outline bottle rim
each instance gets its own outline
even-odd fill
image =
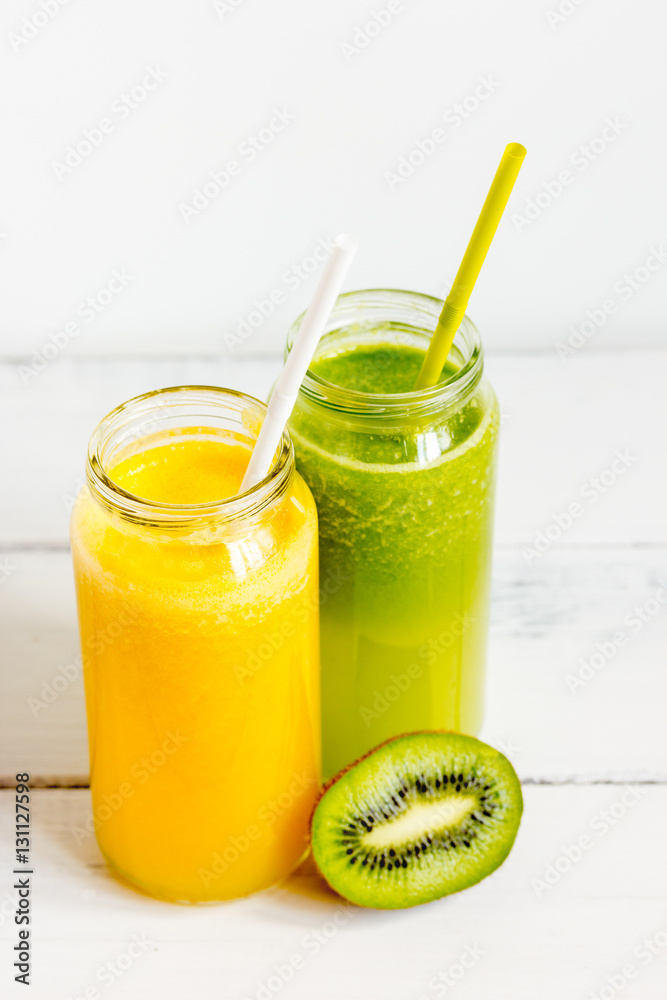
[[[369,416],[407,416],[458,408],[472,395],[483,374],[484,356],[480,333],[466,314],[455,336],[452,350],[459,363],[457,370],[451,377],[431,387],[410,392],[374,394],[346,388],[327,381],[309,368],[299,391],[311,401],[338,411]],[[424,338],[427,347],[445,301],[423,293],[399,289],[373,288],[353,291],[340,295],[326,325],[320,344],[330,335],[345,328],[346,323],[357,321],[364,313],[370,321],[366,333],[374,321],[379,323],[383,314],[385,322],[402,317],[414,320],[413,330]],[[287,358],[306,312],[297,318],[288,332],[285,354]]]
[[[283,434],[277,455],[266,477],[244,493],[217,501],[198,504],[173,504],[150,500],[126,490],[109,476],[110,450],[115,447],[115,461],[130,448],[141,451],[140,442],[149,438],[149,432],[172,429],[204,426],[201,421],[220,419],[226,414],[237,423],[250,441],[255,441],[267,409],[265,404],[248,394],[220,387],[203,385],[182,385],[153,390],[134,397],[116,407],[99,422],[90,437],[86,465],[86,482],[93,496],[104,508],[132,522],[151,526],[193,528],[212,522],[227,523],[256,515],[286,492],[294,473],[294,449],[287,430]],[[176,423],[167,428],[167,422],[174,419]],[[159,443],[156,437],[152,446]]]

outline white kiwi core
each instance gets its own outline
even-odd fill
[[[421,840],[425,835],[457,825],[478,805],[476,797],[458,795],[426,803],[416,802],[410,805],[408,809],[399,816],[384,823],[379,823],[362,837],[364,847],[381,849],[386,847],[397,846]]]

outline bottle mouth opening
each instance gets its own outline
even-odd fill
[[[426,351],[444,304],[443,300],[420,293],[397,289],[368,289],[345,293],[339,297],[326,325],[315,355],[316,360],[361,344],[385,343],[410,345]],[[457,368],[449,377],[431,387],[402,393],[369,393],[333,384],[309,368],[300,390],[308,399],[340,411],[370,415],[389,415],[414,414],[457,407],[471,395],[481,378],[483,369],[483,350],[478,330],[466,315],[457,331],[448,360]],[[304,312],[295,322],[288,333],[285,357],[289,354],[304,317]]]
[[[130,492],[113,480],[109,470],[124,459],[167,441],[174,442],[194,435],[219,438],[252,451],[266,413],[266,406],[254,397],[232,390],[211,386],[187,385],[155,390],[135,397],[117,407],[100,421],[90,438],[86,466],[86,479],[93,496],[108,510],[136,523],[166,526],[195,527],[208,520],[228,522],[257,513],[286,490],[294,467],[294,451],[288,432],[284,433],[272,466],[266,477],[244,493],[209,502],[196,504],[174,504],[151,500]]]

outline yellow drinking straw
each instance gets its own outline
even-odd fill
[[[439,380],[457,331],[463,319],[469,299],[505,208],[526,154],[526,148],[518,143],[510,143],[506,147],[464,255],[452,287],[443,307],[415,386],[415,391],[435,385]]]

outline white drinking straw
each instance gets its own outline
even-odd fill
[[[240,488],[240,493],[247,491],[261,481],[268,474],[285,427],[294,407],[301,384],[314,354],[325,325],[339,294],[346,275],[358,246],[357,240],[345,234],[340,234],[335,241],[334,247],[280,376],[273,390],[264,420]]]

